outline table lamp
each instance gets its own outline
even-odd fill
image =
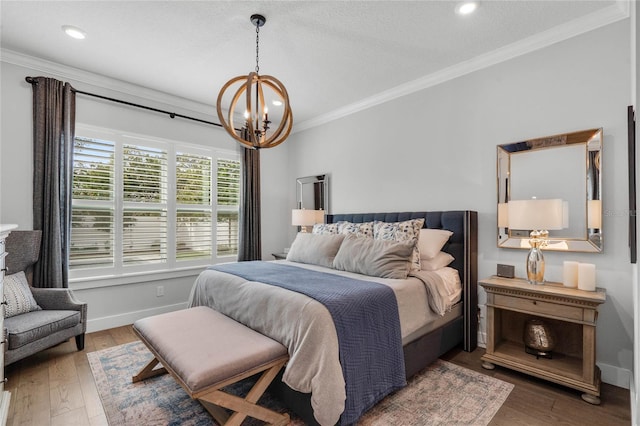
[[[533,284],[544,284],[544,277],[545,263],[542,249],[548,242],[549,230],[557,230],[567,226],[563,206],[563,201],[560,199],[534,199],[525,200],[513,200],[508,202],[508,215],[509,229],[514,230],[530,230],[530,238],[529,242],[530,248],[526,261],[528,281]]]
[[[322,210],[292,209],[292,226],[301,226],[301,232],[305,233],[308,232],[306,227],[315,225],[317,223],[324,223],[324,211]]]

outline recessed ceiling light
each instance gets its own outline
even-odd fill
[[[460,15],[467,15],[473,13],[479,7],[479,3],[475,1],[467,1],[469,2],[465,2],[459,3],[456,7],[455,12]]]
[[[76,39],[82,39],[86,38],[86,32],[81,29],[80,28],[69,25],[64,25],[63,27],[62,25],[62,30],[69,36]]]

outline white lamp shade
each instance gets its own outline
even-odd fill
[[[509,228],[519,230],[557,230],[563,228],[565,216],[564,217],[563,201],[560,199],[532,199],[528,200],[513,200],[508,202],[508,218]]]
[[[324,212],[325,211],[321,210],[293,209],[292,212],[292,226],[312,226],[318,223],[324,223]]]
[[[596,229],[600,229],[602,225],[602,209],[600,200],[588,200],[588,228]]]

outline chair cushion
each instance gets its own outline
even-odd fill
[[[46,337],[60,330],[70,328],[80,323],[82,314],[78,311],[62,310],[38,310],[4,319],[4,325],[7,330],[8,334],[9,349],[15,349],[32,342]]]
[[[30,289],[24,272],[20,270],[20,272],[4,277],[4,297],[7,303],[5,307],[4,314],[5,318],[11,317],[17,315],[22,314],[41,309],[37,304]]]

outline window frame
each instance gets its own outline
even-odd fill
[[[207,265],[236,260],[238,254],[218,256],[217,251],[217,186],[218,160],[222,159],[240,162],[240,152],[146,135],[76,123],[76,137],[94,138],[113,142],[115,146],[114,163],[114,200],[72,200],[72,206],[93,205],[113,208],[114,242],[113,240],[114,264],[104,267],[69,269],[69,281],[72,288],[90,288],[155,280],[161,274],[163,278],[169,278],[193,275]],[[157,204],[153,203],[154,210],[164,207],[166,211],[167,222],[166,235],[166,262],[156,262],[134,265],[123,265],[122,228],[124,210],[134,204],[123,200],[123,145],[135,145],[166,150],[167,154],[166,189],[164,200]],[[177,258],[177,240],[176,229],[178,209],[187,205],[177,203],[177,152],[207,157],[211,159],[211,188],[210,205],[206,207],[211,213],[211,256],[186,260]],[[191,207],[201,208],[203,204],[197,204]],[[228,205],[223,210],[228,210]]]

